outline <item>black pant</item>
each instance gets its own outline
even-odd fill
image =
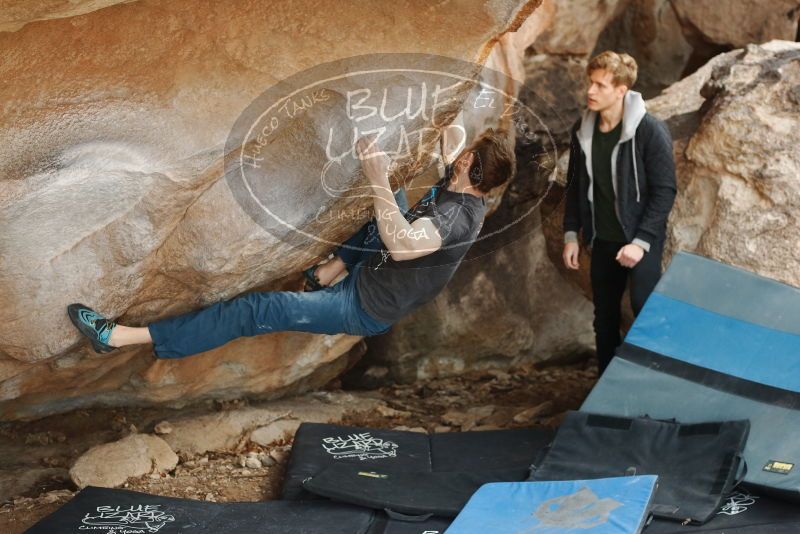
[[[621,343],[620,329],[621,323],[621,303],[626,286],[630,277],[630,299],[634,315],[638,315],[646,300],[655,287],[661,275],[661,261],[664,243],[654,243],[637,265],[632,268],[623,267],[615,259],[619,251],[627,243],[618,243],[595,239],[592,250],[590,271],[594,305],[594,326],[596,341],[596,347],[600,374],[604,371],[613,357],[617,348]]]

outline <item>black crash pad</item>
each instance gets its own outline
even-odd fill
[[[632,475],[659,475],[659,481],[652,510],[654,515],[675,520],[703,523],[712,518],[721,504],[722,499],[734,488],[749,429],[749,421],[710,422],[688,425],[642,418],[624,418],[570,411],[559,429],[552,445],[541,464],[532,472],[531,480],[542,481],[588,479]]]
[[[495,470],[478,470],[451,472],[422,472],[382,469],[372,470],[346,464],[329,466],[319,474],[304,481],[304,488],[314,493],[340,502],[410,515],[427,516],[455,517],[475,492],[484,484],[491,482],[508,482],[524,480],[530,471],[526,468]]]
[[[164,497],[123,490],[92,487],[87,487],[62,507],[29,529],[26,534],[185,534],[189,533],[264,534],[367,534],[375,514],[367,509],[320,501],[307,502],[287,501],[274,501],[251,503],[219,503]]]
[[[293,500],[315,498],[315,496],[302,489],[303,480],[317,474],[327,467],[341,463],[353,464],[366,468],[379,468],[394,467],[420,471],[431,471],[430,445],[427,434],[410,432],[313,423],[302,423],[296,432],[282,490],[282,499]]]
[[[764,493],[780,491],[783,497],[800,501],[800,390],[800,290],[738,268],[692,254],[678,253],[648,299],[611,363],[583,405],[583,411],[628,417],[646,415],[658,419],[676,419],[684,423],[720,420],[750,420],[751,432],[743,454],[749,467],[744,482]]]
[[[296,433],[282,491],[282,498],[291,500],[315,498],[312,494],[302,489],[302,481],[333,465],[345,464],[354,465],[364,469],[393,469],[418,472],[467,471],[478,469],[526,469],[537,459],[543,448],[551,442],[554,433],[552,429],[541,427],[508,430],[459,432],[428,435],[423,433],[356,427],[329,424],[303,423]]]
[[[370,530],[368,534],[443,534],[452,521],[448,518],[443,518],[435,517],[419,519],[401,519],[396,517],[392,518],[385,514],[378,512]]]
[[[521,468],[528,469],[532,464],[538,462],[538,457],[552,441],[556,433],[554,429],[543,427],[532,427],[517,429],[440,433],[430,435],[432,467],[434,471],[462,471]]]
[[[779,500],[752,492],[745,488],[738,488],[723,500],[721,509],[704,525],[683,525],[667,520],[655,520],[644,530],[643,534],[800,534],[800,507],[796,503]]]

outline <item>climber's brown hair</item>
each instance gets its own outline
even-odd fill
[[[467,150],[475,153],[468,175],[471,183],[481,192],[486,193],[505,183],[514,175],[516,163],[513,145],[504,131],[490,128],[471,144]]]
[[[591,75],[594,70],[604,70],[612,74],[612,81],[615,86],[624,85],[630,89],[636,83],[638,72],[638,66],[633,57],[625,53],[618,53],[613,51],[607,50],[593,57],[589,62],[586,68],[587,75]]]

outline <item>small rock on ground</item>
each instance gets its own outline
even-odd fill
[[[127,479],[155,472],[161,473],[174,470],[178,463],[178,457],[164,440],[156,436],[141,434],[133,434],[118,441],[97,446],[90,449],[79,458],[69,472],[72,480],[80,489],[90,485],[104,487],[116,487],[122,485]]]

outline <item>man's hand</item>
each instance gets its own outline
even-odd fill
[[[563,254],[563,259],[565,266],[569,269],[575,270],[579,269],[579,244],[576,242],[569,242],[564,245]]]
[[[642,258],[644,254],[644,250],[639,246],[635,244],[628,244],[621,248],[617,254],[616,259],[622,266],[630,268],[634,267]]]
[[[387,171],[388,171],[390,161],[387,155],[377,146],[376,139],[373,137],[364,136],[359,139],[356,144],[356,148],[365,176],[373,187],[390,189]]]
[[[437,231],[436,225],[427,217],[420,218],[411,223],[406,220],[399,208],[391,190],[387,174],[391,162],[386,154],[377,147],[373,138],[364,136],[357,141],[356,148],[365,175],[371,184],[373,192],[373,205],[376,223],[383,243],[393,259],[397,261],[411,260],[432,253],[441,248],[442,240]]]

